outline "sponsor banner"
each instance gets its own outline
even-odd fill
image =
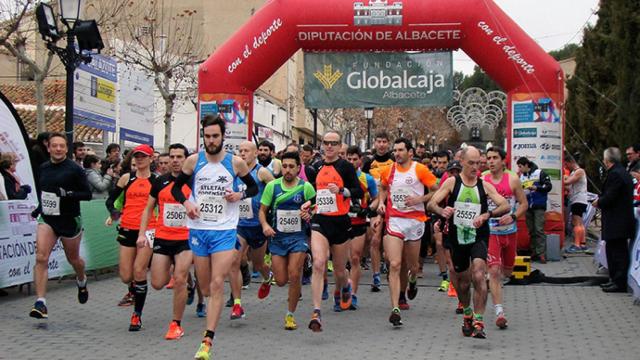
[[[534,100],[512,101],[512,113],[511,153],[512,165],[522,156],[532,161],[552,179],[552,189],[548,195],[547,211],[555,214],[549,218],[561,218],[562,210],[562,154],[563,148],[562,129],[560,121],[560,117],[554,102],[547,98],[539,98]],[[513,98],[518,99],[527,98],[528,96],[515,94]]]
[[[311,108],[399,107],[449,106],[452,102],[453,85],[451,52],[436,52],[411,54],[405,53],[305,53],[304,59],[305,67],[305,106]]]
[[[0,288],[33,281],[33,268],[35,261],[36,239],[36,232],[37,222],[30,215],[35,207],[34,203],[26,200],[0,201]],[[84,230],[83,236],[80,247],[80,254],[85,261],[87,270],[92,270],[115,266],[118,262],[118,246],[115,227],[107,227],[102,223],[108,214],[104,204],[104,200],[95,200],[88,202],[81,202]],[[74,270],[67,261],[63,249],[62,243],[58,239],[49,259],[49,278],[53,278],[73,274]]]
[[[130,66],[121,66],[119,73],[119,85],[120,89],[119,104],[119,113],[120,139],[140,144],[148,144],[153,145],[154,113],[154,101],[155,97],[154,92],[154,83],[152,78],[148,77],[145,73]]]
[[[118,73],[118,69],[117,62],[112,58],[101,55],[92,55],[92,61],[87,64],[81,63],[75,72],[74,77],[74,123],[92,127],[112,132],[116,132],[116,116]]]
[[[203,119],[208,115],[212,115],[216,116],[219,114],[225,119],[226,127],[224,146],[225,150],[232,153],[237,152],[241,143],[249,138],[249,114],[251,99],[250,95],[236,94],[202,94],[200,97],[199,110],[199,128]]]

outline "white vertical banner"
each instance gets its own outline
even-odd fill
[[[154,135],[154,101],[155,97],[154,92],[154,84],[153,79],[144,72],[129,66],[121,65],[119,73],[119,84],[120,88],[119,105],[119,113],[120,139],[137,143],[153,145]]]

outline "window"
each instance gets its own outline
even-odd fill
[[[277,115],[273,114],[271,116],[271,125],[274,126],[275,126],[275,122],[276,116]]]

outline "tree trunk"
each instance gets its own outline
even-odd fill
[[[165,103],[164,124],[164,132],[165,130],[164,139],[164,147],[165,151],[168,151],[168,148],[171,143],[172,125],[172,118],[174,106],[175,100],[174,102],[173,96],[169,96],[164,98]]]
[[[34,81],[35,85],[36,111],[37,133],[39,134],[46,131],[45,109],[45,105],[44,92],[45,92],[44,85],[44,77],[36,74]]]

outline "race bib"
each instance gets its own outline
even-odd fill
[[[239,217],[242,219],[252,219],[254,216],[252,202],[252,198],[248,198],[243,200],[239,203],[239,213],[240,213]]]
[[[44,190],[41,194],[41,200],[42,212],[44,215],[55,216],[60,216],[60,198],[54,193],[44,192]]]
[[[219,196],[210,195],[206,195],[199,198],[199,204],[198,204],[200,211],[202,220],[206,221],[217,222],[224,216],[226,209],[227,201],[223,197]]]
[[[337,212],[338,208],[337,205],[337,201],[336,194],[331,193],[329,189],[321,189],[317,191],[316,201],[317,209],[319,214]]]
[[[186,210],[184,206],[180,204],[166,203],[163,209],[163,224],[168,227],[182,227],[186,226],[187,217]]]
[[[300,210],[277,210],[276,214],[277,222],[277,231],[284,233],[289,233],[300,232],[301,228],[302,220],[300,216]]]
[[[151,229],[153,230],[149,230],[145,231],[145,236],[147,239],[149,246],[149,247],[153,249],[155,237],[155,229]]]
[[[411,208],[406,205],[406,199],[412,195],[412,191],[407,188],[394,188],[391,194],[392,207],[398,210],[407,210]]]
[[[476,217],[480,215],[481,205],[472,203],[462,202],[456,201],[454,205],[455,210],[454,217],[454,221],[453,221],[456,226],[468,228],[475,228],[473,222]]]

